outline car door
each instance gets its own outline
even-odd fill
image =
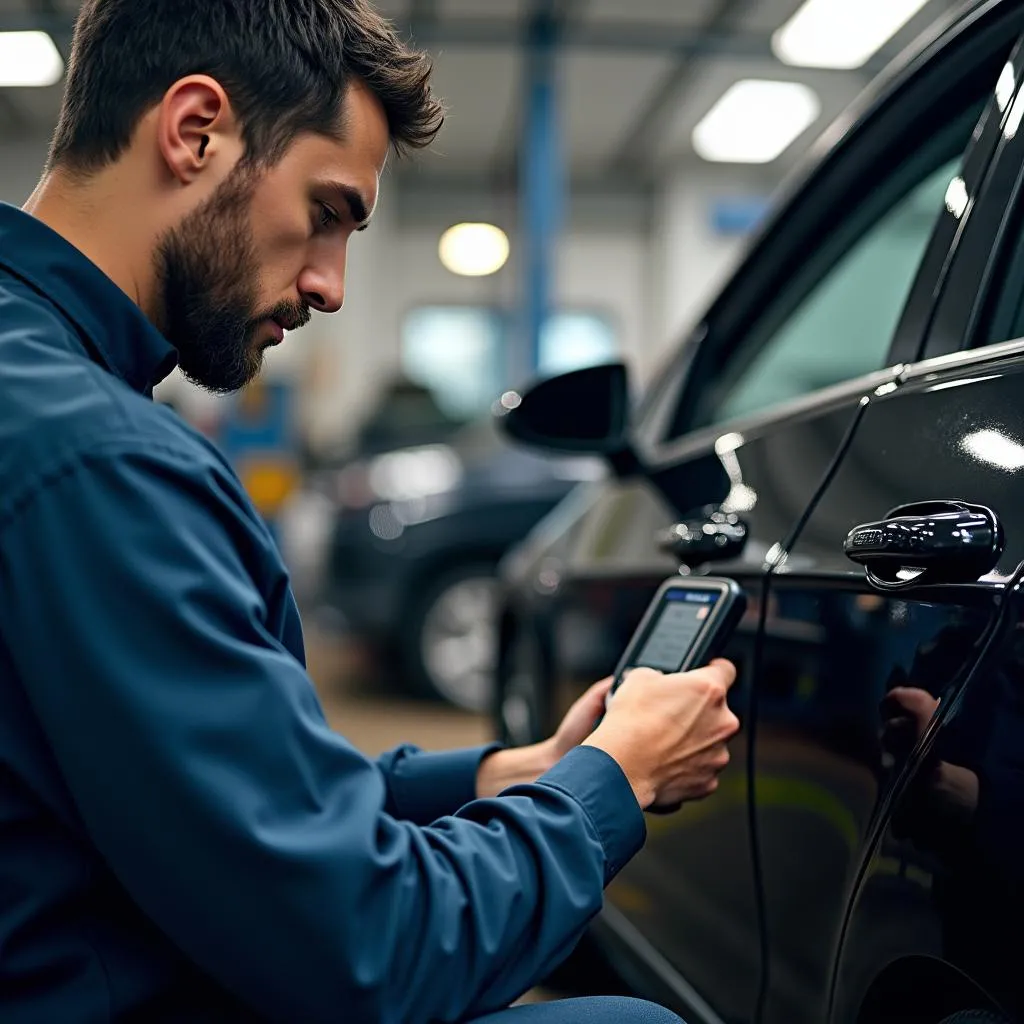
[[[904,494],[952,495],[988,505],[1002,520],[1004,548],[993,570],[975,583],[936,586],[932,595],[910,590],[882,600],[893,609],[906,607],[905,622],[929,605],[945,627],[922,641],[901,682],[899,742],[880,744],[889,763],[871,784],[878,794],[877,811],[858,858],[832,981],[832,1022],[884,1019],[940,1020],[957,1010],[995,1010],[1016,1021],[1024,1017],[1021,922],[1024,903],[1024,542],[1020,509],[1024,500],[1024,193],[1024,93],[1018,92],[1006,115],[998,147],[939,300],[922,356],[891,403],[868,410],[864,420],[884,460],[858,435],[851,448],[860,465],[859,479],[848,476],[845,491],[877,486],[879,473],[898,478]],[[803,552],[824,552],[826,533],[842,530],[840,492],[825,502],[813,528],[817,540]],[[930,429],[917,443],[892,446],[891,426],[897,418],[908,438],[924,417]],[[883,713],[879,736],[893,738],[892,715]],[[882,621],[879,642],[893,644],[893,628]],[[920,463],[928,440],[928,470],[905,468]],[[1021,81],[1020,55],[1011,60],[1013,78]]]
[[[572,497],[517,556],[516,577],[531,580],[529,609],[518,609],[534,641],[519,647],[529,676],[547,668],[566,701],[586,683],[611,670],[657,584],[683,561],[707,565],[740,581],[751,608],[727,652],[741,669],[732,706],[749,724],[757,646],[766,568],[785,547],[861,414],[863,396],[895,385],[902,368],[890,365],[899,346],[918,350],[929,305],[913,298],[934,291],[958,228],[937,216],[953,175],[972,180],[988,162],[995,130],[979,117],[1010,47],[1004,35],[979,59],[911,62],[873,97],[809,179],[798,185],[649,401],[637,435],[646,473],[604,481]],[[739,743],[716,799],[650,823],[647,847],[609,891],[610,914],[676,978],[679,1008],[692,1020],[751,1021],[757,1012],[762,966],[760,920],[749,811],[747,746]],[[947,41],[945,47],[959,58],[963,51]]]
[[[867,396],[857,427],[805,521],[776,561],[769,578],[756,691],[754,776],[755,828],[769,958],[762,1022],[794,1024],[827,1020],[835,965],[841,963],[833,1020],[844,1024],[905,1019],[940,1024],[964,980],[957,972],[922,974],[922,958],[939,950],[928,913],[909,911],[933,879],[920,860],[894,858],[892,844],[879,853],[879,836],[888,821],[899,833],[907,817],[888,818],[937,708],[954,706],[997,628],[1001,603],[1024,553],[1024,538],[1014,539],[1008,521],[1024,492],[1005,469],[1007,432],[1020,423],[1021,359],[1016,347],[997,346],[971,356],[947,356],[909,365],[896,380]],[[924,348],[951,329],[945,296],[979,288],[980,260],[970,254],[994,249],[988,211],[1007,194],[994,184],[1014,110],[1020,110],[1020,48],[991,76],[998,84],[981,125],[1001,154],[971,175],[955,174],[946,192],[944,217],[954,238],[941,280],[929,286],[933,301]],[[864,890],[863,872],[874,851],[875,883]],[[940,551],[946,527],[957,548]],[[1003,28],[1020,30],[1019,8]],[[853,893],[859,911],[847,914]]]

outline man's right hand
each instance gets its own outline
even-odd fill
[[[718,659],[705,668],[685,673],[664,674],[643,667],[630,672],[609,702],[605,718],[584,744],[604,750],[621,766],[642,809],[700,799],[716,791],[719,775],[729,762],[727,742],[737,731],[740,723],[727,704],[727,694],[737,675],[732,663]]]

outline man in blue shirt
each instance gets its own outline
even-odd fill
[[[593,687],[547,744],[426,755],[406,746],[373,762],[328,728],[305,668],[300,624],[279,553],[219,451],[151,399],[152,388],[174,365],[212,391],[237,390],[258,372],[263,351],[311,314],[341,308],[347,240],[371,218],[388,149],[426,146],[442,123],[425,56],[407,48],[364,0],[86,0],[76,30],[63,110],[43,179],[23,211],[0,206],[0,1019],[6,1022],[426,1022],[509,1016],[534,1021],[669,1021],[668,1011],[633,1001],[592,1001],[503,1009],[565,957],[601,904],[603,888],[644,842],[643,808],[710,794],[738,723],[725,704],[734,669],[724,662],[680,677],[635,672],[591,735],[607,686]]]

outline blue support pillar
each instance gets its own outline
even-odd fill
[[[526,62],[524,114],[520,142],[520,240],[522,264],[521,330],[519,334],[522,343],[514,363],[518,377],[535,374],[539,364],[541,332],[551,310],[557,244],[560,232],[565,188],[560,143],[557,67],[557,27],[551,15],[540,12],[534,19],[529,36]]]

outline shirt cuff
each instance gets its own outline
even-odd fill
[[[399,817],[422,823],[429,823],[453,814],[466,804],[476,799],[476,784],[480,764],[485,757],[503,747],[495,743],[483,746],[440,752],[407,751],[399,754],[389,770],[390,791]]]
[[[587,814],[603,846],[606,860],[605,877],[606,886],[643,846],[646,838],[646,824],[644,814],[622,769],[610,755],[595,747],[581,746],[572,750],[539,779],[538,783],[553,786],[576,800]]]

